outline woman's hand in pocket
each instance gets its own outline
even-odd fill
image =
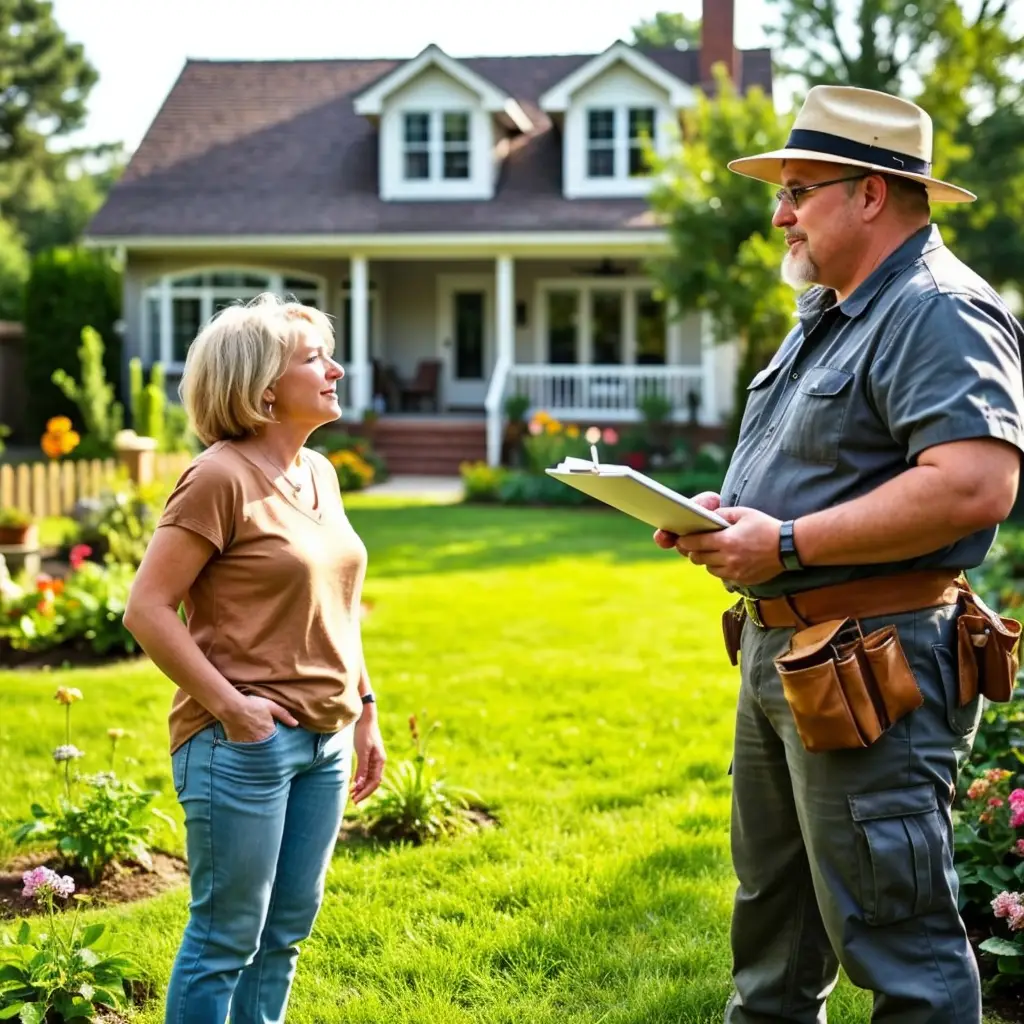
[[[276,720],[293,727],[298,725],[297,720],[286,710],[276,703],[266,698],[251,696],[242,699],[221,720],[227,740],[236,743],[255,743],[268,738],[274,732]]]

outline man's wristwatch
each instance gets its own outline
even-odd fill
[[[782,523],[780,528],[779,547],[779,556],[785,570],[790,571],[802,570],[804,567],[800,560],[794,541],[794,522],[790,520]]]

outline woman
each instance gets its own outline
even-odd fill
[[[344,370],[332,360],[333,334],[327,318],[317,310],[263,295],[248,304],[223,309],[200,333],[188,351],[180,392],[195,433],[207,447],[183,473],[166,505],[137,575],[123,621],[152,660],[178,687],[169,716],[173,782],[185,814],[191,887],[190,916],[171,976],[165,1019],[169,1024],[221,1023],[283,1022],[298,954],[297,944],[309,934],[322,900],[325,876],[341,820],[353,749],[358,760],[350,797],[357,803],[377,789],[385,758],[360,635],[360,603],[367,551],[345,515],[335,471],[324,457],[303,447],[311,432],[341,415],[336,388]],[[184,600],[188,625],[177,615]]]

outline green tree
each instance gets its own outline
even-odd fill
[[[0,218],[0,320],[20,321],[22,317],[24,294],[24,287],[29,275],[29,261],[22,238],[14,225],[7,220]]]
[[[1024,281],[1024,245],[1019,242],[1020,215],[1024,210],[1024,108],[1018,57],[1024,47],[1023,27],[1012,24],[1011,0],[979,0],[967,6],[954,0],[860,0],[842,5],[836,0],[768,0],[778,14],[772,35],[781,55],[780,70],[795,75],[804,88],[819,84],[852,85],[900,94],[919,102],[932,116],[934,127],[934,175],[956,181],[977,193],[982,201],[967,207],[936,207],[934,218],[946,228],[946,239],[956,245],[957,253],[996,286]]]
[[[18,222],[23,211],[31,206],[39,193],[46,191],[55,164],[61,164],[48,145],[53,138],[67,135],[82,126],[86,115],[86,100],[98,74],[87,60],[82,46],[69,40],[56,21],[50,0],[0,0],[0,187],[0,200],[6,215]]]
[[[632,29],[632,45],[644,47],[689,49],[699,47],[701,38],[701,22],[697,19],[692,19],[681,13],[667,12],[657,12],[652,19],[644,19]]]
[[[775,148],[784,142],[788,128],[775,112],[771,99],[756,89],[741,97],[723,68],[717,68],[718,94],[713,98],[700,96],[697,107],[688,113],[684,127],[684,142],[666,159],[653,158],[657,182],[651,194],[651,205],[664,221],[671,243],[671,256],[651,260],[648,268],[679,313],[707,312],[717,341],[735,340],[741,346],[733,431],[737,428],[745,402],[746,387],[754,374],[766,364],[791,326],[796,296],[780,279],[780,266],[786,250],[782,233],[771,226],[775,188],[728,171],[727,162],[739,156]]]

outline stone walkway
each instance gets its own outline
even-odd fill
[[[463,485],[460,477],[408,475],[397,475],[380,484],[372,485],[361,493],[369,495],[401,495],[455,501],[462,497]]]

